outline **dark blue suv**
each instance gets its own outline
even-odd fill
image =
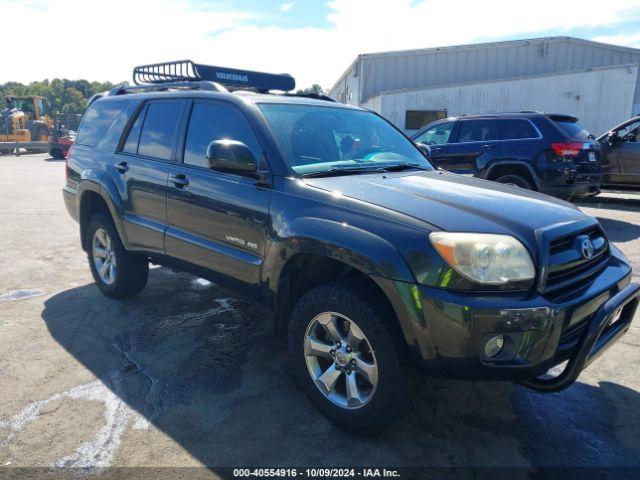
[[[448,118],[431,123],[413,135],[412,139],[428,152],[432,163],[443,169],[516,186],[566,199],[590,196],[599,194],[601,178],[601,165],[599,159],[599,147],[594,137],[580,125],[574,116],[533,112],[469,115]]]

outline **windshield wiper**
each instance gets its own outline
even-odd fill
[[[387,171],[399,171],[411,169],[417,169],[425,171],[429,169],[417,163],[399,163],[401,164],[396,164],[385,166],[379,167]]]
[[[313,177],[336,176],[363,173],[379,173],[399,171],[410,169],[417,169],[425,171],[429,170],[417,163],[399,163],[401,164],[381,165],[362,167],[344,167],[334,166],[327,170],[305,173],[301,175],[306,178]]]
[[[338,176],[343,175],[356,174],[365,172],[370,173],[374,172],[383,173],[386,171],[384,168],[378,166],[374,167],[340,167],[334,166],[327,170],[318,171],[305,173],[301,175],[306,178],[313,177],[317,177]]]

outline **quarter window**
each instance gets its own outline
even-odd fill
[[[82,120],[76,140],[76,143],[80,145],[93,146],[97,145],[107,130],[115,120],[128,103],[127,101],[96,101],[86,112]]]
[[[458,143],[464,143],[482,141],[497,140],[498,138],[496,127],[496,122],[493,120],[469,120],[461,122],[458,138]]]
[[[138,149],[138,154],[163,160],[170,160],[174,141],[181,110],[183,105],[181,101],[165,101],[161,102],[153,102],[149,104],[141,131]]]
[[[239,141],[245,143],[254,154],[256,159],[260,159],[261,150],[255,137],[246,120],[239,111],[229,105],[221,103],[196,102],[191,115],[186,141],[183,163],[207,168],[206,152],[208,145],[213,141],[226,139]]]
[[[527,139],[538,138],[539,135],[534,127],[529,121],[520,119],[510,119],[501,121],[501,134],[503,140],[522,139]]]

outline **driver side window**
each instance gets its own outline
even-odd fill
[[[628,125],[617,132],[617,136],[621,142],[625,142],[640,143],[640,122],[636,122]]]
[[[419,143],[423,143],[427,145],[432,145],[447,144],[454,126],[456,122],[442,122],[426,130],[415,138],[415,142]]]

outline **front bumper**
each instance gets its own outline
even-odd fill
[[[510,380],[522,382],[533,388],[556,390],[568,386],[591,361],[627,331],[637,307],[640,287],[631,283],[631,269],[623,257],[614,248],[608,267],[598,274],[589,285],[576,292],[568,301],[556,302],[536,292],[493,293],[461,292],[391,281],[379,282],[388,295],[399,319],[405,336],[419,365],[432,375],[477,380]],[[561,384],[554,387],[537,383],[533,380],[564,360],[570,360],[572,372]],[[504,347],[498,355],[488,358],[484,348],[488,340],[497,335],[504,335]],[[623,314],[613,330],[608,329],[608,319],[623,306]]]

